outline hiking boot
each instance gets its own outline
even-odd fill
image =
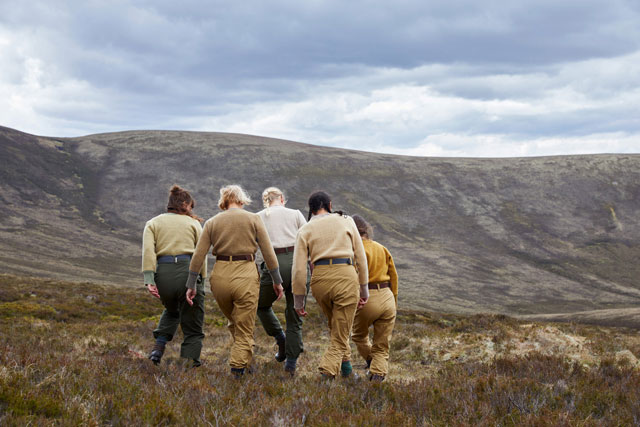
[[[286,359],[284,369],[289,375],[293,377],[295,374],[297,362],[297,359]]]
[[[285,361],[286,357],[286,348],[285,350],[286,343],[286,339],[284,333],[281,333],[281,334],[275,337],[278,348],[278,352],[275,355],[275,359],[277,362],[281,362]]]
[[[236,378],[240,378],[243,377],[245,370],[245,368],[231,368],[231,372]]]
[[[376,383],[381,383],[386,378],[382,375],[376,374],[372,374],[369,379],[370,379],[371,382]]]
[[[166,343],[158,342],[156,342],[151,352],[148,357],[155,365],[159,364],[162,358],[165,348]]]
[[[343,361],[341,364],[341,376],[344,378],[349,377],[352,373],[352,366],[350,361]]]

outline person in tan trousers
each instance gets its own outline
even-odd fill
[[[369,380],[377,382],[383,381],[388,372],[389,347],[396,317],[398,286],[398,277],[392,257],[388,250],[382,245],[372,240],[373,235],[372,228],[360,215],[354,215],[353,219],[362,238],[368,263],[369,281],[368,285],[370,296],[367,304],[356,311],[353,327],[352,340],[356,345],[359,353],[365,360],[369,369]],[[373,345],[369,339],[369,328],[373,324]]]
[[[198,273],[209,249],[213,247],[212,254],[217,258],[210,276],[211,290],[221,310],[229,322],[228,326],[233,339],[230,358],[231,373],[237,376],[242,376],[251,363],[254,341],[253,335],[260,288],[258,270],[254,261],[257,248],[259,247],[273,282],[273,287],[278,299],[282,297],[283,291],[277,258],[263,222],[257,214],[247,212],[242,208],[252,202],[240,186],[230,185],[220,189],[219,207],[222,211],[207,221],[190,263],[187,295],[188,303],[195,294],[195,285]]]
[[[366,304],[369,295],[367,286],[368,272],[367,262],[361,238],[353,220],[340,212],[331,213],[332,207],[331,198],[327,193],[320,191],[312,194],[309,199],[309,222],[299,230],[296,239],[292,272],[292,285],[294,297],[294,307],[299,316],[307,316],[304,305],[306,291],[307,263],[309,258],[313,266],[310,288],[312,293],[328,320],[330,335],[330,343],[321,360],[319,371],[323,377],[332,378],[341,373],[343,377],[349,376],[352,371],[350,360],[349,336],[357,307]]]

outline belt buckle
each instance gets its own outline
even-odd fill
[[[177,264],[178,260],[178,257],[177,256],[173,256],[174,260],[174,264]]]

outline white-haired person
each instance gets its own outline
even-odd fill
[[[367,258],[369,277],[369,290],[370,294],[368,303],[357,310],[353,326],[352,340],[356,345],[359,353],[365,360],[369,369],[369,380],[376,382],[380,382],[384,380],[388,372],[388,365],[390,342],[396,318],[398,287],[398,277],[392,256],[384,246],[374,241],[372,228],[361,215],[353,215],[353,219],[362,238]],[[373,325],[373,344],[369,339],[369,329]]]
[[[332,204],[330,196],[321,190],[309,196],[309,222],[299,230],[296,240],[293,267],[293,292],[296,312],[301,316],[306,316],[304,305],[306,290],[306,272],[307,260],[310,259],[313,266],[310,288],[312,293],[328,320],[330,335],[330,343],[321,360],[319,367],[320,374],[326,378],[333,378],[340,374],[344,377],[350,376],[352,372],[350,357],[349,336],[352,326],[356,308],[367,303],[368,297],[368,272],[367,261],[361,237],[353,220],[340,212],[332,213]]]
[[[272,308],[274,302],[278,299],[278,294],[274,291],[272,277],[265,269],[263,260],[259,257],[258,261],[261,265],[260,293],[257,314],[267,335],[274,337],[278,347],[275,357],[278,362],[286,361],[284,368],[290,375],[294,375],[299,355],[304,351],[302,335],[302,319],[295,311],[291,283],[291,272],[293,261],[294,248],[297,232],[307,222],[300,211],[285,207],[286,200],[282,191],[274,186],[263,190],[262,197],[264,208],[258,213],[265,225],[277,257],[286,301],[285,315],[286,325],[286,335]],[[308,290],[309,283],[307,278],[306,286]]]
[[[268,271],[271,276],[276,293],[281,297],[283,292],[277,259],[264,224],[258,215],[243,210],[252,201],[239,185],[228,185],[220,189],[219,207],[222,211],[206,221],[202,234],[190,263],[186,297],[188,302],[195,296],[195,285],[198,274],[210,248],[216,260],[210,276],[211,291],[221,310],[229,322],[228,326],[233,339],[229,361],[232,374],[239,376],[243,375],[251,362],[253,354],[255,320],[259,294],[259,274],[254,261],[257,248],[261,250]]]

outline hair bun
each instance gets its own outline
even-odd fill
[[[172,194],[176,194],[180,193],[184,191],[181,187],[177,185],[172,185],[174,186],[170,189],[170,193]]]

